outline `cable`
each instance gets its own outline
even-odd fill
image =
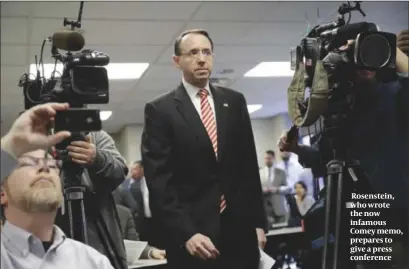
[[[57,59],[56,57],[54,65],[54,69],[51,74],[51,80],[54,80],[55,74],[56,72],[60,74],[60,75],[62,74],[58,71],[56,71],[57,63]]]
[[[42,92],[44,88],[44,86],[46,83],[45,73],[44,69],[43,54],[44,50],[44,46],[47,40],[48,39],[44,39],[41,47],[40,58],[39,65],[41,66],[42,70],[42,84],[40,92],[40,97],[42,93]]]

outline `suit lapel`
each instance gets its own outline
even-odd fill
[[[213,148],[210,139],[199,115],[191,100],[184,87],[182,82],[176,90],[175,97],[176,105],[177,109],[191,128],[195,135],[197,140],[202,143],[206,143],[211,149]]]
[[[226,132],[228,123],[227,118],[229,110],[228,103],[225,97],[223,90],[217,87],[210,85],[210,90],[211,90],[214,101],[215,110],[217,126],[218,144],[218,161],[221,161],[223,154],[225,146],[226,138]]]
[[[175,97],[177,109],[181,114],[185,120],[191,127],[196,136],[197,140],[207,144],[211,148],[213,148],[210,139],[199,115],[184,87],[182,82],[176,90]],[[228,124],[227,118],[229,110],[228,103],[222,90],[214,86],[210,85],[210,89],[213,97],[215,109],[217,129],[218,141],[218,161],[220,161],[222,157],[225,145],[226,133],[227,124]]]

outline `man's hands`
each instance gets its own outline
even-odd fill
[[[221,254],[219,252],[216,248],[212,242],[209,238],[201,234],[197,233],[189,239],[186,243],[186,248],[190,255],[197,257],[204,260],[210,259],[214,259]]]
[[[297,153],[299,148],[298,142],[298,133],[296,136],[289,144],[287,141],[287,137],[288,131],[285,131],[281,136],[278,142],[278,147],[280,150],[281,151]]]
[[[264,230],[260,228],[256,228],[256,230],[258,241],[259,247],[262,249],[264,249],[265,245],[267,241],[267,240]]]
[[[92,143],[90,135],[86,135],[86,141],[73,141],[70,146],[67,147],[68,152],[69,156],[71,156],[73,162],[82,165],[91,165],[94,163],[96,155],[96,148],[94,144]]]
[[[71,135],[69,131],[62,131],[53,135],[49,135],[49,130],[53,123],[57,111],[67,110],[70,106],[67,104],[53,103],[47,103],[49,104],[38,105],[31,108],[20,115],[14,123],[9,131],[1,140],[1,148],[16,158],[27,152],[38,149],[46,149],[60,142]]]
[[[267,187],[263,188],[263,192],[266,193],[273,193],[273,194],[278,192],[278,188],[274,186],[269,186],[271,187]]]
[[[154,259],[158,260],[162,260],[166,258],[166,252],[165,250],[155,249],[157,248],[153,249],[151,253],[150,254],[151,258]]]

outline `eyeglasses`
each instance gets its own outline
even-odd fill
[[[40,162],[42,162],[42,165],[48,167],[46,168],[58,170],[62,167],[62,161],[49,158],[40,158],[29,156],[23,156],[19,158],[19,167],[36,167],[40,166]]]
[[[211,57],[215,55],[211,49],[204,49],[200,50],[198,49],[194,49],[189,52],[185,53],[181,53],[180,55],[182,56],[186,56],[194,58],[200,58],[200,55],[202,55],[206,57]]]

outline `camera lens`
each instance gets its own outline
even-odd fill
[[[365,67],[374,68],[379,68],[383,67],[388,63],[391,56],[391,48],[389,43],[387,39],[383,36],[379,34],[370,34],[363,39],[359,50],[359,54],[361,62],[363,63]]]

